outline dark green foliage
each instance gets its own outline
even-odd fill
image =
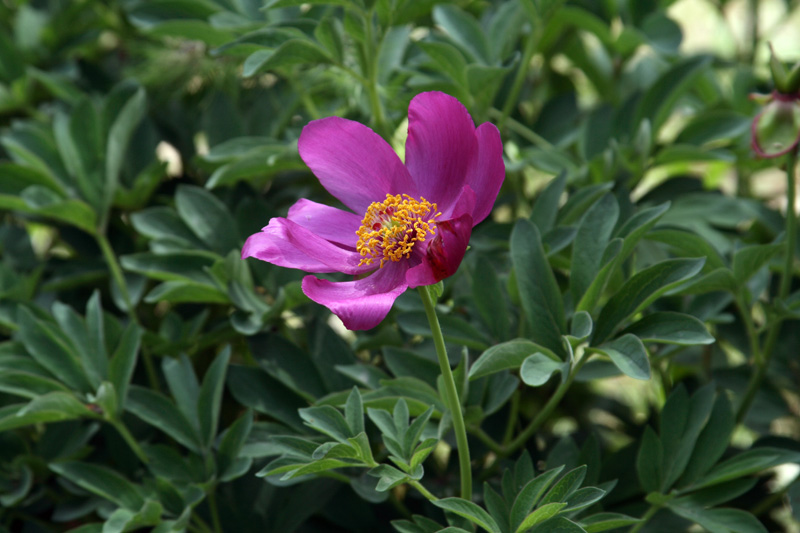
[[[759,24],[755,2],[708,2],[700,15],[687,2],[554,0],[176,0],[48,1],[0,1],[0,532],[279,532],[524,533],[704,531],[756,533],[798,529],[800,486],[794,465],[800,464],[797,354],[800,293],[791,181],[797,148],[776,159],[757,159],[750,147],[751,120],[761,113],[762,149],[785,148],[798,138],[800,66],[783,43],[800,8],[797,1],[763,2]],[[458,443],[427,315],[413,290],[400,297],[388,317],[372,331],[349,332],[301,291],[302,273],[240,256],[245,240],[302,198],[340,207],[300,159],[297,143],[304,125],[335,115],[368,125],[402,154],[409,100],[430,89],[457,96],[478,124],[491,121],[501,132],[507,176],[492,214],[474,229],[459,271],[432,288],[468,435],[475,486],[471,499],[459,495]],[[735,6],[754,30],[743,42],[738,30],[700,54],[692,43],[699,33],[723,34]]]

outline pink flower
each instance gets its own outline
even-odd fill
[[[465,253],[472,228],[489,215],[505,175],[501,141],[497,127],[487,122],[476,128],[466,108],[455,98],[437,91],[418,94],[409,105],[409,126],[404,165],[387,142],[366,126],[337,116],[313,121],[304,128],[298,143],[300,155],[325,188],[353,212],[346,211],[302,199],[291,207],[286,218],[273,218],[262,231],[247,238],[241,257],[254,257],[280,266],[318,273],[341,272],[355,276],[354,281],[332,282],[307,275],[302,281],[303,292],[312,300],[329,308],[351,330],[373,328],[385,318],[396,298],[408,288],[433,284],[455,273]]]

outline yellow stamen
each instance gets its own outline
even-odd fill
[[[374,202],[368,207],[361,226],[356,233],[359,238],[356,247],[362,258],[359,265],[370,265],[376,260],[380,260],[379,269],[388,261],[396,262],[409,257],[416,242],[423,242],[427,236],[435,233],[435,218],[441,215],[437,210],[437,204],[429,202],[420,196],[420,201],[408,195],[387,195],[383,202]]]

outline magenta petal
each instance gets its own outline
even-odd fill
[[[306,276],[302,283],[302,290],[312,300],[327,307],[340,318],[346,327],[351,330],[363,330],[375,327],[386,317],[396,298],[406,290],[405,274],[408,268],[405,262],[387,264],[373,274],[358,280],[346,282],[333,282],[318,279],[313,276]]]
[[[279,266],[298,269],[310,272],[342,272],[355,275],[369,271],[372,267],[366,265],[358,267],[361,257],[357,252],[344,249],[330,242],[292,221],[282,218],[273,218],[267,227],[260,232],[250,236],[245,243],[242,252],[242,258],[253,257]]]
[[[310,122],[303,130],[297,146],[301,157],[328,191],[356,213],[363,214],[371,203],[384,201],[387,194],[407,194],[417,197],[416,189],[407,170],[389,144],[373,131],[360,123],[336,117],[331,117]]]
[[[305,199],[299,199],[289,210],[287,219],[294,222],[315,234],[325,239],[354,249],[358,240],[356,232],[360,227],[363,218],[352,213]]]
[[[409,125],[405,156],[408,169],[418,189],[421,196],[432,202],[436,202],[441,211],[448,210],[452,201],[457,198],[465,182],[465,177],[471,161],[477,150],[477,140],[473,121],[467,110],[456,98],[440,92],[427,92],[417,95],[409,104]]]
[[[472,215],[474,224],[477,224],[486,218],[491,211],[505,176],[505,168],[502,155],[503,148],[499,132],[493,124],[485,123],[477,128],[476,132],[478,145],[477,156],[473,159],[466,176],[466,182],[474,191],[478,192],[477,202]]]
[[[458,197],[446,211],[442,211],[441,220],[448,220],[459,217],[465,214],[473,215],[477,201],[477,196],[473,189],[468,185],[464,185]]]
[[[457,270],[466,252],[473,225],[472,218],[468,213],[458,218],[437,223],[436,234],[429,244],[422,263],[410,269],[406,275],[406,280],[410,288],[426,285],[431,285],[454,274]]]

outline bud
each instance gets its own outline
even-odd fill
[[[800,139],[800,98],[795,95],[786,95],[774,92],[771,100],[754,119],[751,127],[752,137],[751,147],[760,157],[773,158],[781,156],[796,148]]]

